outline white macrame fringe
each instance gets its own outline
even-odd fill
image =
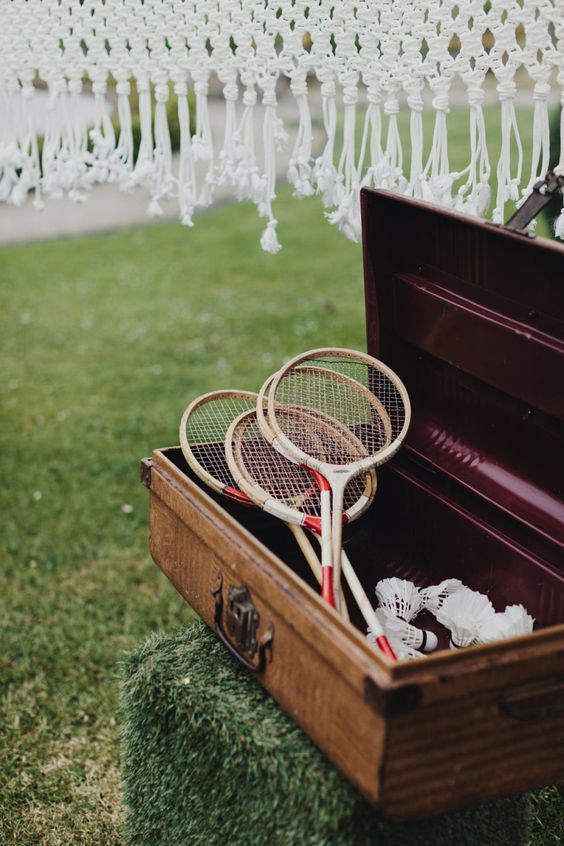
[[[39,209],[47,197],[67,196],[81,202],[96,183],[115,182],[124,191],[140,186],[149,194],[149,213],[162,214],[162,201],[176,198],[182,223],[192,227],[195,212],[213,203],[218,186],[254,203],[266,222],[260,244],[271,254],[280,250],[274,213],[278,154],[288,139],[278,112],[279,79],[286,76],[295,104],[295,130],[286,175],[296,197],[320,194],[328,220],[354,241],[360,238],[359,190],[363,186],[384,188],[483,217],[490,207],[492,164],[498,177],[492,220],[502,223],[508,202],[521,204],[550,165],[549,104],[555,84],[561,92],[561,149],[557,172],[564,173],[564,0],[505,0],[487,5],[468,0],[367,0],[318,0],[304,5],[291,0],[252,5],[252,12],[235,0],[196,0],[190,4],[169,0],[6,0],[0,6],[0,200],[20,206],[31,192]],[[448,151],[449,101],[456,76],[466,85],[468,104],[469,161],[459,173],[451,170]],[[532,82],[532,145],[530,167],[525,163],[515,108],[518,82],[524,69]],[[494,76],[500,107],[501,149],[496,163],[491,163],[483,111],[485,79]],[[223,138],[213,138],[209,93],[219,80],[224,100]],[[38,79],[47,87],[47,120],[41,140],[33,121]],[[324,138],[315,152],[311,100],[319,86]],[[94,99],[94,122],[87,133],[80,109],[82,94],[91,91]],[[430,92],[435,122],[431,144],[424,145],[423,117]],[[173,157],[169,121],[173,108],[179,118],[179,155]],[[131,97],[137,91],[141,139],[135,152]],[[400,136],[397,117],[404,106],[409,110],[409,150]],[[555,223],[556,235],[564,239],[564,210]],[[262,159],[257,153],[256,134],[262,118]],[[194,131],[190,122],[190,98],[194,98]]]

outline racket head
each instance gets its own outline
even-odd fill
[[[346,522],[350,522],[363,514],[371,504],[377,491],[377,477],[374,468],[370,468],[348,483],[345,493],[343,514]],[[275,448],[280,449],[281,445],[274,429],[271,425],[271,418],[268,412],[269,391],[276,375],[275,373],[265,381],[259,392],[256,405],[257,421],[263,435]],[[314,433],[322,422],[324,428],[334,430],[338,439],[346,444],[345,457],[349,450],[349,444],[360,451],[364,450],[363,445],[348,428],[341,424],[335,419],[317,412],[311,429]],[[298,454],[292,451],[292,443],[287,449],[283,449],[283,454],[293,461],[299,463],[308,463],[303,461],[303,457],[308,455],[307,442],[304,449]],[[285,414],[285,408],[281,408],[279,415]],[[364,488],[361,493],[359,487],[364,481]],[[355,497],[354,491],[359,494]]]
[[[198,477],[213,490],[244,502],[248,497],[241,497],[227,463],[224,450],[225,436],[231,424],[242,412],[256,408],[257,393],[234,390],[221,390],[207,393],[196,398],[187,406],[181,418],[179,429],[180,444],[185,458],[189,466]]]
[[[269,425],[282,449],[293,451],[298,459],[321,472],[329,474],[337,470],[360,472],[380,465],[391,458],[400,447],[409,426],[411,415],[410,401],[405,387],[399,378],[389,367],[373,357],[358,351],[336,348],[323,348],[303,353],[292,359],[274,375],[268,390],[267,412]],[[338,453],[329,457],[320,449],[313,448],[305,449],[299,443],[301,437],[299,422],[281,418],[279,410],[286,406],[303,407],[310,414],[318,413],[333,418],[352,433],[361,447],[350,462],[344,463]]]
[[[319,531],[319,519],[321,515],[321,497],[318,484],[310,471],[292,461],[277,450],[263,435],[258,422],[257,409],[241,414],[232,424],[226,436],[225,447],[227,463],[237,486],[257,504],[294,522],[299,520],[314,531]],[[375,476],[369,473],[351,480],[345,491],[346,519],[352,519],[364,511],[373,499],[376,488]],[[332,433],[333,438],[340,437],[342,433],[338,430]],[[282,506],[277,513],[277,505]]]

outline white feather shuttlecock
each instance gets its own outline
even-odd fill
[[[395,577],[380,580],[376,586],[376,595],[381,607],[388,610],[395,616],[407,622],[411,621],[421,609],[422,605],[419,591],[415,584],[407,580],[400,579]]]
[[[534,619],[526,610],[522,605],[514,605],[510,606],[506,606],[505,612],[497,613],[483,622],[478,631],[478,638],[479,642],[484,643],[529,633],[533,630]]]
[[[437,620],[451,632],[450,648],[466,647],[476,643],[478,638],[478,631],[495,613],[493,606],[485,595],[465,587],[457,591],[446,598],[437,613]]]
[[[464,587],[463,583],[459,579],[451,578],[446,579],[435,585],[420,589],[419,591],[423,607],[431,613],[436,616],[437,612],[442,606],[446,598]]]
[[[414,649],[403,642],[400,638],[396,638],[393,634],[387,634],[388,641],[398,660],[422,658],[426,657],[423,653]],[[368,629],[367,638],[368,642],[377,647],[377,637],[369,627]]]
[[[436,635],[432,632],[420,629],[402,620],[395,616],[386,608],[377,608],[376,615],[389,639],[390,635],[395,639],[400,639],[403,643],[411,648],[424,653],[430,652],[437,648],[438,642]]]

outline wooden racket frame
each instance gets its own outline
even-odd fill
[[[226,459],[237,486],[262,508],[289,523],[296,522],[300,525],[307,525],[307,516],[296,507],[290,506],[275,499],[250,476],[240,454],[241,439],[236,439],[236,429],[248,418],[252,418],[258,423],[258,411],[245,411],[235,419],[231,425],[225,439]],[[352,593],[367,624],[371,629],[380,650],[392,660],[396,660],[395,654],[387,638],[384,630],[346,554],[342,552],[343,571]],[[373,489],[369,497],[363,496],[367,503],[362,510],[356,509],[356,517],[366,509],[375,495],[377,482],[374,469],[366,473],[366,485]],[[318,534],[320,530],[319,522],[309,526],[310,530]],[[296,466],[296,462],[287,458],[289,464]],[[355,438],[350,432],[346,430],[350,438]],[[267,426],[267,421],[263,418],[263,425]],[[330,427],[332,421],[326,424]],[[344,435],[338,432],[339,437]]]
[[[207,471],[199,462],[191,448],[186,435],[186,425],[189,418],[197,408],[204,405],[213,400],[230,399],[248,400],[255,409],[258,396],[255,392],[226,389],[217,391],[208,392],[194,399],[183,412],[179,426],[179,435],[182,452],[190,468],[212,490],[244,505],[256,507],[255,503],[241,490],[237,489],[236,484],[232,486],[222,483]],[[286,524],[293,535],[300,549],[318,582],[321,583],[321,566],[318,556],[307,535],[299,525],[287,522]],[[345,604],[343,614],[348,620],[348,613]]]
[[[335,586],[339,586],[340,579],[342,540],[342,507],[344,490],[349,480],[364,471],[380,466],[394,456],[399,449],[407,432],[411,417],[411,404],[405,387],[397,375],[391,369],[374,357],[362,352],[344,348],[317,348],[300,354],[291,359],[275,374],[269,387],[267,404],[269,424],[274,434],[272,445],[284,454],[295,456],[295,460],[315,470],[324,476],[330,484],[333,497],[332,520],[332,544]],[[276,420],[276,390],[283,377],[292,370],[298,368],[301,362],[308,362],[308,367],[312,367],[310,361],[330,356],[370,366],[383,373],[392,383],[398,392],[404,404],[405,416],[401,430],[396,437],[375,453],[345,466],[321,461],[305,453],[290,440],[282,430]],[[361,391],[379,415],[383,404],[369,389],[350,377],[328,368],[322,368],[329,377],[355,384],[355,390]],[[381,417],[386,427],[386,421],[389,417],[386,412],[386,417]]]

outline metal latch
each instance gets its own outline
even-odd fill
[[[533,187],[532,191],[523,204],[505,224],[504,228],[523,235],[529,235],[527,228],[533,219],[538,215],[541,210],[551,202],[552,198],[559,190],[564,192],[564,175],[559,175],[552,171],[548,171],[544,179],[538,181]]]
[[[253,657],[257,649],[257,640],[256,636],[260,620],[259,613],[251,601],[248,589],[244,586],[234,587],[229,588],[226,614],[227,630],[243,654]]]

